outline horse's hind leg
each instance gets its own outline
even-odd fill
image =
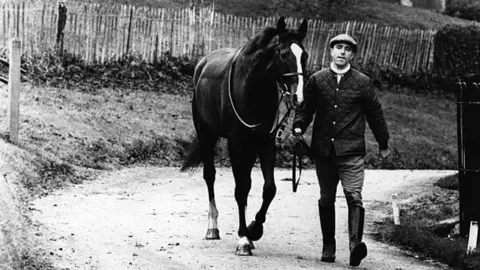
[[[214,165],[214,150],[216,139],[215,142],[209,141],[205,146],[205,154],[203,176],[206,182],[208,191],[209,206],[208,217],[208,226],[206,235],[205,239],[210,240],[215,240],[220,239],[217,220],[218,218],[218,211],[216,206],[214,188],[215,177],[216,171]]]
[[[208,191],[209,208],[208,215],[208,225],[206,234],[205,239],[210,240],[215,240],[220,239],[217,220],[218,218],[218,211],[216,206],[214,188],[215,178],[216,172],[214,164],[214,149],[216,144],[218,140],[218,136],[214,135],[212,132],[208,132],[205,130],[199,134],[200,144],[202,156],[203,168],[203,177],[206,183]]]
[[[263,223],[265,222],[268,209],[276,193],[276,186],[274,180],[275,147],[274,142],[270,137],[260,141],[257,148],[263,176],[265,180],[263,190],[263,201],[260,209],[257,213],[253,222],[247,228],[248,232],[248,236],[250,240],[255,241],[259,240],[263,235]]]

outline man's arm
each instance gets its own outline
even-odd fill
[[[382,107],[380,103],[377,95],[375,89],[371,83],[367,83],[364,89],[363,102],[362,106],[366,114],[366,119],[370,128],[373,133],[375,138],[379,144],[379,148],[383,156],[382,150],[387,150],[385,154],[389,153],[388,146],[389,134]]]

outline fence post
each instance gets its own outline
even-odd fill
[[[128,29],[127,42],[126,46],[126,50],[125,55],[128,55],[129,53],[130,48],[131,32],[133,16],[133,8],[134,7],[130,6],[130,13]]]
[[[19,123],[19,112],[20,86],[21,88],[20,79],[20,68],[21,44],[20,40],[16,39],[11,39],[9,46],[9,67],[8,88],[9,98],[8,111],[9,133],[9,142],[16,144],[18,143]]]
[[[478,241],[477,243],[478,237],[478,221],[471,221],[470,224],[470,228],[468,241],[467,250],[467,255],[471,254],[475,252],[476,252]]]
[[[64,33],[67,17],[67,9],[64,2],[59,2],[58,11],[58,16],[57,35],[56,44],[57,50],[57,54],[61,56],[63,55],[64,43]]]
[[[397,200],[397,195],[396,193],[392,195],[392,207],[394,220],[394,224],[396,225],[400,225],[400,211]]]

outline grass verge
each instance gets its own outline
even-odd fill
[[[0,140],[0,155],[3,157],[0,160],[0,269],[10,270],[17,269],[49,269],[51,266],[40,248],[36,244],[33,236],[35,229],[29,217],[29,202],[31,198],[31,193],[24,187],[23,183],[31,182],[35,179],[40,180],[39,176],[36,172],[36,157],[24,150]]]
[[[468,239],[459,237],[458,230],[458,225],[454,221],[445,226],[439,226],[439,222],[452,218],[458,217],[459,213],[458,182],[458,175],[452,175],[438,180],[430,192],[406,203],[401,205],[400,210],[400,225],[395,225],[392,217],[391,205],[376,205],[377,208],[389,209],[387,216],[389,217],[376,223],[375,230],[375,236],[378,240],[390,243],[411,251],[419,255],[416,255],[423,259],[432,259],[446,264],[455,269],[480,269],[480,253],[466,255],[467,245]]]

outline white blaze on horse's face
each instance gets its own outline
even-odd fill
[[[296,43],[292,43],[290,47],[292,51],[295,56],[297,63],[297,73],[299,74],[303,74],[301,59],[302,53],[303,53],[303,49],[297,44]],[[303,92],[304,84],[304,80],[303,75],[298,75],[298,81],[297,88],[295,92],[296,97],[298,104],[302,103],[304,99]]]

